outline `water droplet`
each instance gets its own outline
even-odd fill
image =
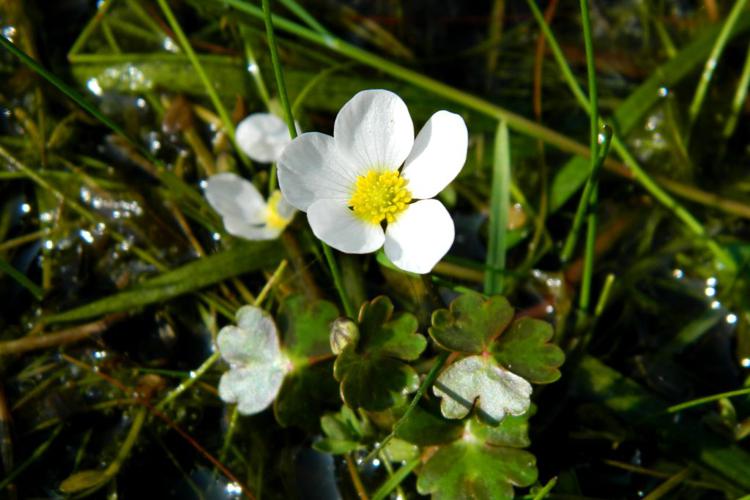
[[[666,87],[663,86],[658,89],[658,96],[663,98],[668,96],[670,91],[668,91],[670,90]]]
[[[717,279],[714,277],[708,277],[706,281],[706,285],[709,287],[715,287],[717,284]]]
[[[735,314],[731,313],[729,313],[725,318],[726,322],[729,324],[736,324],[738,318]]]
[[[204,179],[199,182],[199,187],[202,189],[206,189],[208,184],[207,185],[207,180]]]
[[[179,48],[170,37],[165,37],[162,43],[162,47],[166,50],[170,52],[176,53],[179,52]]]
[[[684,276],[684,271],[680,269],[674,269],[672,272],[672,276],[677,279],[682,279]]]
[[[712,287],[706,287],[704,291],[704,292],[707,297],[711,297],[715,296],[716,292],[716,289]]]
[[[86,86],[93,94],[97,96],[101,96],[103,92],[98,80],[95,78],[90,78],[87,82]]]
[[[20,205],[20,209],[21,213],[26,214],[30,213],[31,209],[31,206],[27,203],[23,203]]]
[[[13,26],[6,26],[2,28],[1,32],[3,37],[12,42],[14,41],[14,38],[16,34],[16,28]]]
[[[232,495],[239,495],[242,493],[242,489],[240,485],[239,484],[234,482],[231,482],[226,485],[225,490],[227,494]]]
[[[219,241],[221,240],[221,234],[217,233],[213,233],[212,236],[213,240],[218,242]]]
[[[720,308],[721,307],[721,303],[717,300],[715,300],[711,302],[710,307],[715,310]]]
[[[94,238],[92,234],[92,233],[87,230],[83,229],[82,228],[79,232],[79,233],[82,239],[86,242],[90,244],[94,244]]]
[[[743,367],[748,368],[750,368],[750,358],[745,357],[745,358],[742,359],[740,363]]]
[[[54,242],[51,240],[45,240],[44,244],[44,248],[48,250],[52,250],[54,247]]]

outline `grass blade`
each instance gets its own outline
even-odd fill
[[[488,235],[489,241],[486,262],[484,289],[485,294],[501,294],[504,287],[504,275],[506,263],[506,230],[508,223],[508,213],[510,201],[510,192],[511,166],[509,133],[506,121],[500,121],[496,132],[491,191]]]

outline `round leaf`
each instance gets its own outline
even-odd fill
[[[553,329],[549,323],[534,318],[521,318],[513,323],[508,331],[502,335],[492,349],[495,359],[506,368],[523,377],[533,383],[544,384],[553,382],[560,378],[560,372],[558,368],[563,364],[565,357],[563,352],[557,345],[547,342],[553,337]]]
[[[441,411],[445,417],[456,419],[464,418],[476,404],[477,414],[486,422],[496,425],[507,415],[520,415],[526,412],[530,405],[531,385],[524,379],[497,365],[490,356],[469,356],[452,364],[440,374],[433,387],[435,395],[442,398]]]
[[[475,292],[465,292],[451,303],[448,309],[441,309],[434,312],[432,318],[432,326],[429,330],[430,335],[436,343],[445,349],[464,353],[477,354],[485,352],[490,343],[503,332],[513,318],[513,309],[507,300],[501,296],[494,296],[487,299]]]

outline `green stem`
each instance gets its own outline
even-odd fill
[[[421,463],[421,457],[418,456],[405,463],[391,476],[378,488],[372,496],[372,500],[384,500],[394,489],[398,487],[403,480]]]
[[[692,127],[701,109],[707,91],[716,67],[726,45],[732,31],[747,3],[747,0],[737,0],[731,10],[717,38],[707,59],[692,101],[689,108],[689,126]]]
[[[193,385],[220,359],[221,354],[218,350],[210,356],[195,370],[190,372],[190,376],[164,397],[155,407],[159,411],[163,410],[165,406],[172,402]]]
[[[272,17],[270,9],[270,0],[262,0],[263,17],[266,29],[267,39],[268,44],[279,97],[291,138],[296,138],[297,134],[293,115],[286,88],[283,71],[278,53],[278,49],[273,28]]]
[[[46,451],[58,435],[64,426],[60,423],[46,440],[34,450],[34,452],[22,463],[15,469],[7,474],[0,482],[0,491],[3,490],[13,482],[13,480],[29,467],[35,463]]]
[[[598,95],[596,79],[596,71],[590,21],[588,0],[580,0],[580,7],[586,58],[589,97],[590,135],[590,168],[588,184],[592,185],[590,199],[587,204],[587,232],[581,288],[579,303],[581,310],[588,312],[590,301],[590,295],[593,277],[593,271],[595,252],[598,192],[598,184],[595,175],[599,158],[599,126]]]
[[[599,157],[587,180],[576,211],[571,229],[566,239],[560,258],[563,263],[569,262],[572,257],[583,222],[591,202],[591,198],[594,188],[597,184],[597,179],[609,151],[611,143],[611,135],[604,143],[599,151]],[[611,129],[607,128],[611,133]]]
[[[674,405],[667,408],[667,412],[672,413],[684,410],[685,409],[701,405],[722,399],[727,398],[741,396],[750,394],[750,388],[744,388],[704,397]]]
[[[748,85],[750,82],[750,45],[748,47],[741,76],[737,86],[731,107],[730,115],[726,122],[723,132],[723,136],[725,140],[730,138],[734,133],[735,129],[747,95]]]
[[[278,50],[275,37],[269,0],[262,0],[262,8],[263,18],[265,23],[268,43],[280,101],[285,115],[287,126],[289,130],[290,136],[294,139],[297,135],[293,114],[286,90],[282,66],[278,54]],[[347,295],[340,272],[333,253],[330,247],[321,241],[324,253],[343,307],[347,316],[354,318],[356,313]]]
[[[260,66],[254,53],[246,28],[244,26],[240,28],[241,37],[243,37],[247,69],[254,81],[258,94],[265,105],[268,109],[270,103],[270,99],[268,91],[261,73]]]
[[[387,59],[368,52],[332,36],[324,36],[293,22],[278,16],[271,16],[274,26],[281,30],[328,49],[402,80],[446,98],[456,103],[498,120],[505,120],[511,129],[543,140],[548,143],[556,146],[561,150],[587,157],[589,152],[587,147],[570,138],[481,98],[455,88],[410,69],[398,65]],[[242,0],[213,0],[214,2],[223,4],[257,18],[265,19],[263,11],[257,7]]]
[[[157,0],[158,3],[170,27],[175,34],[182,49],[190,61],[203,84],[210,99],[213,105],[217,111],[228,134],[240,158],[246,166],[251,166],[250,161],[239,147],[236,141],[234,125],[213,84],[209,78],[195,53],[190,43],[168,4],[166,0]]]
[[[426,392],[428,388],[434,381],[437,377],[440,370],[447,360],[450,353],[447,351],[440,353],[434,364],[420,385],[405,412],[394,425],[390,434],[383,439],[364,459],[362,463],[367,464],[380,453],[395,435],[398,430],[414,410],[419,402]]]
[[[489,238],[484,285],[484,292],[489,295],[502,293],[504,286],[504,275],[506,264],[506,231],[508,223],[508,213],[510,201],[510,189],[511,167],[509,134],[507,125],[504,121],[500,121],[496,131],[490,202],[489,225]]]

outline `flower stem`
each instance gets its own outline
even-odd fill
[[[265,24],[268,43],[280,101],[285,114],[286,122],[289,130],[290,136],[294,139],[297,135],[293,114],[287,93],[282,68],[278,54],[278,50],[275,37],[270,8],[270,0],[262,0],[263,17]],[[321,241],[326,260],[331,273],[343,307],[347,316],[354,318],[355,312],[343,285],[343,281],[333,253],[330,247]]]

